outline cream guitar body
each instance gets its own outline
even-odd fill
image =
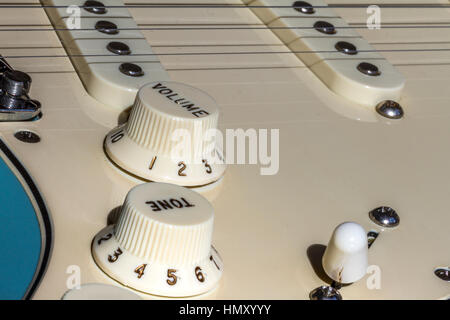
[[[33,299],[59,299],[76,284],[102,283],[124,288],[124,281],[118,281],[94,259],[91,247],[108,225],[115,221],[128,193],[133,187],[164,177],[163,181],[179,184],[178,165],[173,178],[164,171],[149,177],[137,169],[140,163],[119,169],[122,159],[108,140],[124,126],[139,88],[155,81],[171,87],[171,81],[179,83],[178,91],[195,95],[193,87],[208,95],[201,106],[217,103],[218,127],[225,137],[226,130],[255,130],[259,143],[265,129],[272,148],[260,152],[255,163],[218,165],[211,170],[219,173],[213,178],[199,176],[187,184],[211,202],[214,213],[211,256],[215,259],[204,262],[212,278],[219,279],[207,292],[183,289],[178,296],[193,296],[197,299],[309,299],[311,290],[330,283],[322,271],[322,256],[335,227],[346,221],[353,221],[378,235],[368,251],[368,266],[363,278],[339,290],[344,299],[442,299],[450,294],[450,284],[436,275],[437,269],[448,270],[450,259],[449,240],[450,140],[450,28],[450,2],[443,0],[414,0],[407,3],[429,7],[399,8],[382,5],[404,3],[396,0],[370,1],[325,0],[336,16],[321,15],[318,20],[342,18],[352,32],[358,32],[358,43],[374,50],[363,57],[382,63],[387,79],[378,83],[361,83],[351,60],[320,56],[310,59],[299,53],[309,46],[329,45],[311,41],[312,35],[300,44],[287,43],[272,26],[287,26],[287,20],[273,19],[265,24],[262,12],[251,8],[251,1],[229,0],[211,1],[187,0],[182,3],[198,7],[180,6],[180,1],[125,0],[130,17],[116,15],[115,19],[128,19],[132,30],[133,20],[141,36],[132,36],[129,46],[138,40],[143,55],[110,61],[96,51],[88,62],[83,49],[93,47],[58,30],[58,15],[47,1],[25,0],[9,8],[11,1],[1,0],[0,16],[2,24],[0,35],[1,53],[14,69],[28,73],[32,79],[30,96],[40,102],[42,115],[38,120],[0,123],[1,139],[31,178],[42,201],[36,200],[29,184],[8,156],[2,154],[2,158],[23,186],[36,212],[47,211],[48,222],[38,217],[41,233],[47,230],[48,242],[41,238],[39,274],[32,275],[36,284],[25,289]],[[109,67],[117,69],[122,62],[143,64],[146,80],[117,84],[118,74],[107,83]],[[401,221],[395,228],[383,228],[370,220],[369,211],[382,206],[394,208]],[[376,112],[376,104],[382,100],[396,100],[404,112],[402,119],[389,119]],[[370,30],[366,25],[370,3],[381,6],[381,29]],[[148,295],[141,287],[130,291],[145,299],[160,299],[172,295],[164,289]],[[136,147],[147,159],[144,167],[158,164],[162,154]],[[16,138],[17,131],[32,131],[41,138],[38,143],[26,143]],[[163,264],[162,282],[173,283],[174,272]],[[215,126],[215,109],[205,109],[211,117],[207,125]],[[270,157],[270,150],[276,150],[268,164],[260,154]],[[24,229],[16,238],[26,238],[28,230]],[[164,2],[168,6],[140,7]],[[328,66],[316,67],[325,58]],[[145,269],[129,271],[137,276]],[[357,75],[342,75],[350,69]],[[188,281],[185,274],[178,284]],[[292,9],[292,17],[300,13]]]

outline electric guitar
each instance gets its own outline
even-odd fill
[[[0,125],[1,175],[0,247],[3,257],[0,269],[0,299],[160,299],[184,297],[206,299],[449,299],[449,249],[450,129],[450,44],[450,2],[446,0],[375,1],[321,0],[298,1],[290,0],[130,0],[24,0],[16,1],[0,0],[1,86]]]

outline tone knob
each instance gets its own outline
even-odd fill
[[[201,294],[209,291],[217,285],[221,277],[223,269],[222,261],[216,250],[211,245],[214,217],[212,205],[202,196],[198,193],[189,189],[171,184],[161,183],[146,183],[134,187],[128,194],[122,207],[120,216],[116,225],[108,226],[96,235],[92,243],[92,255],[98,266],[111,278],[126,286],[145,293],[162,296],[173,297],[185,297]]]
[[[31,77],[27,74],[23,72],[15,70],[8,70],[3,74],[2,83],[2,90],[11,96],[18,97],[28,94],[31,84]]]
[[[362,226],[353,222],[345,222],[336,227],[325,251],[322,262],[324,269],[328,276],[337,282],[343,284],[356,282],[362,278],[366,273],[368,265],[368,242],[366,233]]]
[[[216,141],[216,131],[219,114],[218,108],[214,100],[203,91],[184,84],[173,82],[156,82],[145,85],[139,91],[127,123],[111,131],[105,139],[105,151],[108,158],[119,168],[131,175],[146,181],[166,182],[184,186],[195,187],[208,185],[220,179],[223,175],[226,167],[221,150]]]

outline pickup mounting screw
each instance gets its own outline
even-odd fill
[[[404,116],[404,112],[402,106],[401,108],[400,104],[394,101],[390,100],[386,100],[379,103],[376,107],[376,109],[377,113],[384,117],[391,119],[400,119]]]

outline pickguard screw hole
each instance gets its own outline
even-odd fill
[[[450,282],[450,268],[442,267],[441,267],[434,270],[435,275],[440,279],[447,282]]]
[[[21,131],[17,131],[14,135],[15,138],[25,143],[37,143],[41,141],[41,140],[40,136],[36,133],[32,131],[28,130],[19,130]]]

